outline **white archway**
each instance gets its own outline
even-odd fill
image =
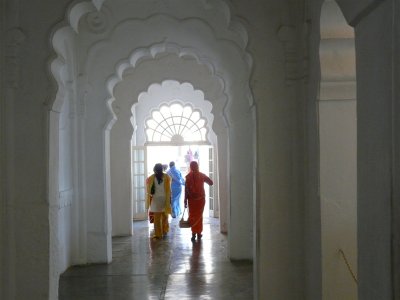
[[[110,140],[110,131],[116,120],[116,113],[112,86],[123,80],[122,76],[126,70],[135,70],[134,66],[148,57],[154,58],[157,54],[171,52],[171,45],[183,62],[189,54],[203,64],[208,65],[212,75],[222,79],[223,94],[213,105],[221,114],[227,135],[222,142],[228,147],[227,166],[226,174],[238,174],[247,169],[249,183],[242,186],[241,178],[233,175],[225,187],[229,192],[227,196],[234,205],[230,205],[228,214],[235,218],[241,217],[247,220],[246,226],[228,222],[229,231],[230,253],[231,258],[251,258],[252,233],[252,210],[240,208],[252,206],[253,196],[253,180],[252,156],[243,156],[243,151],[254,153],[253,135],[248,135],[254,128],[253,100],[249,88],[249,80],[251,68],[251,59],[246,51],[247,41],[246,31],[230,14],[228,5],[223,1],[216,1],[211,4],[195,1],[181,1],[179,10],[167,7],[156,16],[149,7],[145,12],[133,2],[128,4],[117,1],[84,1],[74,5],[70,12],[71,28],[62,28],[54,34],[54,44],[59,56],[53,63],[53,73],[58,80],[59,92],[56,103],[65,101],[64,90],[64,82],[72,82],[71,92],[75,118],[71,131],[74,141],[73,155],[79,163],[73,171],[78,179],[74,184],[73,192],[75,205],[74,218],[78,219],[74,237],[76,257],[70,264],[86,262],[107,262],[111,260],[111,237]],[[67,57],[62,41],[66,32],[71,36],[67,45],[79,51],[71,51],[71,57]],[[56,153],[58,148],[58,138],[53,138],[51,142],[52,151]],[[123,58],[129,52],[135,54],[124,62]],[[153,82],[161,81],[168,78],[153,78]],[[60,266],[54,266],[55,273],[60,272]],[[151,82],[138,88],[143,91]],[[51,189],[57,190],[57,184],[51,184]],[[56,247],[59,242],[55,238],[52,242]],[[67,73],[66,80],[62,75],[64,69]],[[248,237],[249,241],[243,241],[243,237]],[[58,130],[55,121],[53,129]],[[249,215],[243,217],[243,210]],[[243,144],[247,149],[241,150]],[[112,76],[114,68],[116,73]],[[108,87],[104,84],[108,81]]]
[[[117,100],[113,103],[118,119],[113,126],[110,136],[111,142],[111,167],[112,187],[113,235],[129,235],[131,231],[132,209],[135,198],[129,203],[131,184],[130,186],[131,171],[129,162],[131,157],[130,150],[132,146],[143,146],[147,144],[145,123],[151,111],[158,107],[162,103],[176,102],[176,99],[185,99],[185,103],[189,103],[197,110],[201,110],[206,120],[209,133],[207,139],[217,150],[220,143],[212,129],[217,127],[221,133],[226,128],[221,128],[221,124],[214,124],[215,119],[212,112],[213,107],[211,102],[204,99],[205,95],[202,91],[194,89],[193,85],[187,82],[181,83],[174,80],[167,80],[159,84],[152,84],[143,92],[140,86],[148,84],[140,81],[141,75],[148,69],[157,69],[157,76],[153,76],[152,79],[163,78],[164,74],[163,65],[168,66],[171,62],[180,63],[179,57],[166,55],[162,59],[145,61],[132,73],[124,75],[124,80],[114,87],[114,96]],[[197,80],[198,85],[206,87],[213,83],[217,84],[212,90],[221,91],[217,82],[209,74],[208,69],[203,67],[196,62],[189,60],[177,67],[183,78],[196,80],[184,69],[196,70],[195,74],[203,74],[204,78],[202,81]],[[221,230],[225,230],[222,225],[226,225],[227,203],[226,194],[221,201],[223,208]],[[219,168],[226,169],[226,160],[220,159]],[[226,185],[227,177],[216,179],[217,184],[221,182]],[[222,143],[221,148],[225,153],[228,149]],[[217,109],[214,113],[221,114]],[[224,137],[220,134],[220,140]],[[209,96],[213,95],[208,92]]]

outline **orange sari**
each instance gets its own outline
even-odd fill
[[[211,185],[213,185],[213,181],[207,176],[199,171],[197,162],[193,161],[190,164],[190,171],[188,175],[186,175],[185,194],[185,205],[187,202],[189,209],[189,222],[191,225],[191,229],[193,234],[201,234],[203,229],[203,214],[205,203],[205,196],[204,183]]]

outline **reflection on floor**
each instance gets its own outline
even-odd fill
[[[137,299],[141,300],[152,299],[249,299],[253,299],[252,282],[252,262],[231,262],[227,257],[227,237],[219,233],[218,219],[207,218],[204,223],[203,240],[191,242],[191,230],[179,228],[177,219],[172,219],[170,232],[164,240],[153,240],[149,238],[152,231],[147,221],[133,222],[134,233],[133,237],[119,237],[113,239],[113,262],[108,265],[92,265],[70,268],[60,277],[59,299],[77,300],[126,299]]]

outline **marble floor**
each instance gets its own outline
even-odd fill
[[[219,232],[218,219],[206,218],[204,222],[203,239],[199,241],[191,242],[191,230],[179,228],[177,219],[171,219],[169,235],[162,240],[153,240],[149,237],[152,232],[152,228],[147,221],[133,221],[133,229],[134,233],[132,237],[119,237],[113,238],[113,262],[107,265],[102,264],[72,267],[61,275],[59,290],[59,299],[69,300],[114,299],[137,299],[141,300],[152,299],[176,299],[180,300],[191,299],[253,299],[252,278],[252,263],[247,261],[230,261],[227,257],[227,237]]]

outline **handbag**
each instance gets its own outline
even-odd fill
[[[183,212],[182,217],[179,222],[179,227],[182,228],[190,228],[191,226],[189,222],[189,219],[185,220],[184,217],[185,212],[186,210],[186,206]]]

